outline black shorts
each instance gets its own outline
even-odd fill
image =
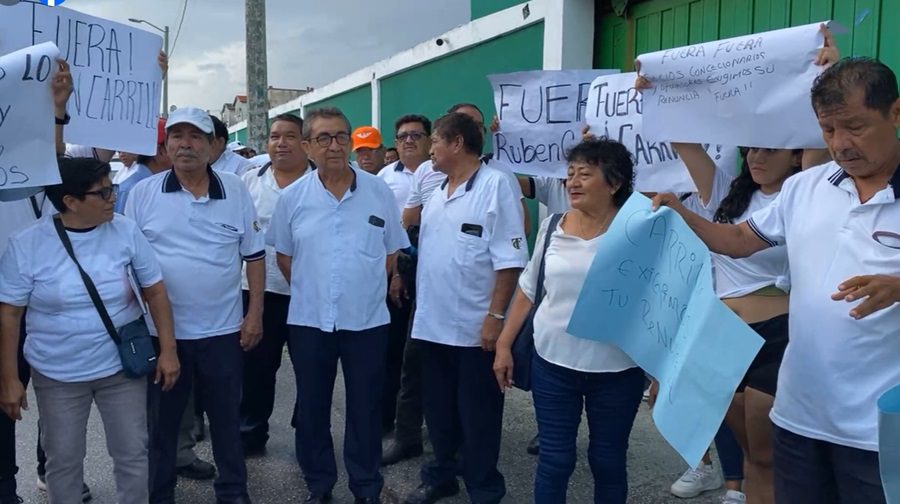
[[[750,366],[744,378],[738,387],[738,392],[743,392],[744,388],[748,386],[775,397],[777,387],[778,373],[788,341],[788,314],[783,314],[768,320],[750,324],[751,328],[764,339],[764,344]]]

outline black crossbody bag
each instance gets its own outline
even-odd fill
[[[533,323],[536,312],[545,295],[544,282],[546,254],[550,244],[552,235],[564,214],[554,214],[551,218],[545,236],[536,286],[535,300],[529,313],[512,346],[513,366],[513,386],[524,391],[531,391],[531,369],[534,350],[534,328]]]
[[[55,216],[53,220],[56,231],[67,253],[77,267],[90,297],[98,312],[110,336],[116,345],[122,363],[124,374],[130,378],[138,378],[147,376],[155,371],[157,357],[154,346],[143,316],[117,329],[114,325],[92,280],[82,267],[76,257],[70,240],[59,217]]]

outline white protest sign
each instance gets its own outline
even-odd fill
[[[0,57],[0,192],[56,184],[61,182],[56,160],[54,110],[51,83],[57,67],[55,60],[60,52],[53,43],[47,42],[33,47],[29,47]]]
[[[69,63],[75,89],[67,106],[72,122],[64,129],[65,140],[69,143],[150,155],[156,154],[156,130],[160,107],[161,73],[157,60],[162,43],[160,36],[142,30],[60,7],[49,7],[38,3],[22,2],[14,7],[0,7],[0,55],[47,41],[54,42],[60,49],[60,56]]]
[[[592,70],[530,71],[488,75],[494,91],[494,104],[502,129],[493,136],[494,158],[509,165],[514,172],[538,176],[565,178],[566,172],[565,153],[572,147],[581,141],[585,107],[591,82],[599,75],[618,73],[618,70]]]
[[[704,142],[772,148],[822,148],[824,143],[810,100],[811,85],[822,68],[814,64],[815,57],[824,40],[817,23],[807,25],[660,51],[639,56],[642,74],[647,76],[654,87],[643,92],[644,98],[645,136],[658,140],[689,142]]]
[[[642,95],[633,88],[637,73],[598,76],[592,83],[584,117],[592,134],[606,137],[624,144],[634,156],[636,180],[635,189],[641,192],[696,192],[696,187],[687,170],[670,143],[648,140],[643,136]],[[719,168],[732,174],[737,166],[737,147],[705,144],[708,153]]]

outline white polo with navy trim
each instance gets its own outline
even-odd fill
[[[242,263],[265,259],[264,238],[249,191],[237,176],[208,169],[209,181],[208,194],[198,198],[182,187],[173,168],[139,182],[132,190],[125,207],[125,215],[135,220],[153,248],[160,263],[173,312],[177,339],[193,340],[239,332],[242,319],[241,277]]]
[[[415,172],[411,170],[399,160],[382,168],[377,176],[386,182],[394,195],[399,212],[402,212],[409,197],[411,186],[415,177]]]
[[[360,331],[388,324],[390,317],[385,301],[387,289],[386,257],[409,246],[408,238],[401,226],[400,217],[392,192],[383,180],[358,168],[348,167],[354,177],[351,185],[339,201],[320,180],[320,170],[309,174],[283,190],[274,212],[267,235],[267,241],[279,253],[291,257],[291,296],[288,319],[290,325],[316,328],[325,332],[344,330]]]
[[[791,278],[789,341],[780,370],[776,400],[770,416],[777,426],[802,436],[869,451],[878,451],[877,400],[886,390],[900,383],[900,302],[860,320],[851,319],[849,312],[856,303],[830,300],[842,282],[854,276],[878,274],[900,276],[900,167],[894,174],[889,185],[861,204],[853,179],[834,161],[790,177],[773,203],[754,213],[747,222],[752,230],[769,245],[786,244]]]
[[[480,345],[480,330],[489,309],[498,270],[525,267],[528,259],[523,223],[524,219],[519,196],[513,192],[504,173],[483,164],[467,181],[449,195],[446,180],[423,207],[419,239],[419,255],[417,271],[417,304],[411,337],[452,346],[475,347]]]

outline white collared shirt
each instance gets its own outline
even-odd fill
[[[398,160],[386,166],[378,173],[378,177],[385,181],[390,188],[394,195],[398,210],[401,214],[409,197],[410,189],[415,176],[415,172]]]
[[[467,182],[458,186],[452,195],[445,183],[441,185],[424,206],[421,221],[417,278],[417,304],[411,337],[454,346],[471,347],[480,346],[480,331],[488,311],[496,280],[496,272],[503,269],[522,268],[527,264],[527,244],[524,236],[522,207],[519,198],[512,190],[505,174],[483,164]]]
[[[412,180],[405,208],[415,208],[424,205],[447,178],[443,172],[435,170],[431,160],[426,160],[416,170]],[[509,166],[493,158],[489,154],[481,157],[483,162],[504,174],[514,194],[521,200],[523,196],[517,177]]]
[[[212,168],[220,172],[232,173],[240,177],[247,171],[253,168],[254,164],[249,160],[227,149],[226,149],[212,165]]]
[[[265,255],[264,238],[249,191],[237,176],[208,169],[209,181],[208,195],[197,198],[181,186],[174,168],[142,180],[131,190],[125,209],[125,215],[135,220],[155,251],[161,266],[172,309],[177,339],[193,340],[238,332],[242,321],[241,274],[243,261],[263,260]]]
[[[274,175],[274,169],[269,163],[261,167],[252,169],[245,173],[242,178],[250,193],[256,208],[258,221],[263,235],[269,229],[271,218],[278,200],[284,189],[298,182],[304,176],[312,171],[312,165],[308,164],[301,177],[284,188],[279,187]],[[277,265],[274,247],[266,245],[266,291],[284,295],[290,295],[290,286]],[[246,264],[242,276],[242,287],[245,291],[250,289],[246,276]]]
[[[544,282],[545,295],[534,316],[534,348],[540,357],[556,365],[584,372],[618,372],[637,366],[625,352],[615,345],[576,337],[567,332],[568,325],[597,250],[603,241],[603,234],[588,240],[564,232],[561,219],[554,230],[548,230],[552,214],[542,222],[535,241],[536,250],[519,279],[519,286],[527,297],[534,303],[538,287],[538,279],[542,253],[547,233],[551,233],[552,238],[544,258],[546,262]],[[617,330],[617,328],[607,326],[607,330]]]
[[[408,239],[400,224],[400,216],[390,189],[381,179],[358,168],[352,168],[354,176],[351,186],[339,200],[324,186],[317,171],[304,177],[284,190],[276,206],[267,235],[267,241],[280,254],[291,257],[291,298],[288,319],[290,325],[312,327],[327,332],[339,330],[360,331],[388,324],[390,319],[385,300],[387,289],[386,257],[410,245]]]
[[[546,206],[549,215],[560,213],[564,213],[571,208],[567,190],[563,179],[543,176],[536,176],[528,178],[531,182],[534,196],[535,199]]]
[[[877,398],[900,381],[900,302],[859,320],[849,317],[849,310],[860,302],[832,301],[831,296],[842,282],[854,276],[881,274],[900,277],[900,168],[894,174],[890,184],[865,203],[860,202],[854,181],[833,161],[790,177],[773,203],[755,213],[747,222],[759,237],[771,245],[786,244],[792,288],[790,300],[790,340],[780,369],[777,396],[770,416],[776,425],[802,436],[870,451],[878,451]]]

